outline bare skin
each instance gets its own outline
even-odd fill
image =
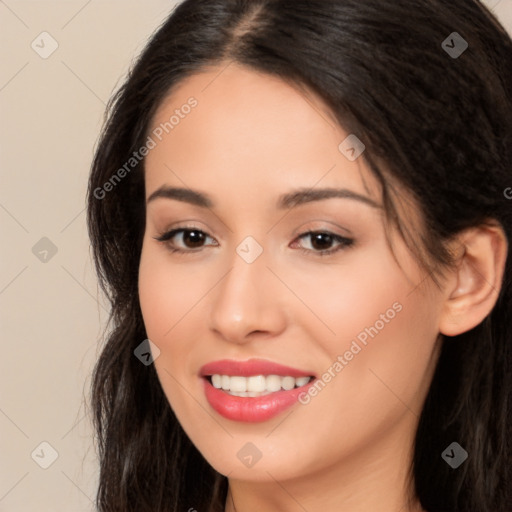
[[[162,196],[149,202],[139,277],[140,300],[148,337],[161,351],[154,363],[164,391],[184,430],[209,463],[228,478],[230,486],[225,512],[310,512],[339,511],[420,512],[424,509],[411,494],[407,479],[415,430],[441,346],[440,333],[452,336],[470,329],[482,321],[496,303],[504,268],[507,241],[500,227],[468,230],[453,244],[460,261],[456,269],[445,274],[439,289],[393,230],[392,235],[397,264],[386,241],[380,190],[362,157],[350,162],[337,147],[349,134],[335,123],[322,102],[277,79],[231,64],[197,74],[181,83],[158,109],[151,130],[159,127],[192,96],[199,102],[146,156],[146,199],[162,186],[189,188],[209,195],[213,204],[206,208]],[[222,359],[244,360],[260,358],[313,372],[321,378],[331,368],[331,380],[306,404],[298,403],[270,420],[252,423],[231,421],[218,414],[206,400],[198,370],[207,362]],[[279,196],[299,189],[342,188],[374,201],[375,205],[351,198],[333,197],[283,209],[276,207]],[[202,246],[184,232],[164,243],[154,238],[178,226],[206,233]],[[250,235],[264,251],[249,264],[235,250]],[[318,248],[307,231],[336,234],[354,241],[346,245],[335,240]],[[236,455],[249,442],[261,452],[260,461],[248,468]],[[344,356],[355,339],[372,326],[378,331],[350,358]],[[342,371],[332,370],[339,355],[345,359]],[[411,222],[421,223],[412,208],[408,213]],[[322,248],[340,250],[320,256]],[[170,247],[181,248],[185,253],[171,253]]]

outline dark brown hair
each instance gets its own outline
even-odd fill
[[[111,179],[145,142],[152,116],[170,90],[187,77],[210,66],[232,61],[307,88],[325,101],[341,125],[361,139],[366,147],[363,157],[382,185],[387,216],[398,228],[426,265],[438,269],[451,262],[445,243],[466,228],[496,220],[501,224],[509,241],[505,275],[495,309],[480,325],[458,336],[444,338],[436,371],[420,418],[410,473],[421,504],[428,512],[507,512],[512,510],[511,474],[512,298],[512,202],[505,191],[512,186],[512,41],[493,15],[477,0],[209,0],[186,0],[179,4],[150,40],[130,72],[128,78],[109,103],[107,119],[96,150],[89,181],[88,202],[88,226],[100,284],[111,302],[109,333],[94,372],[91,394],[100,460],[100,480],[96,503],[100,512],[144,512],[198,510],[223,511],[228,482],[207,463],[182,430],[165,397],[153,365],[143,366],[132,352],[146,337],[138,296],[138,272],[145,221],[143,158],[117,182]],[[397,212],[395,182],[412,195],[426,227],[414,238]],[[454,471],[441,457],[441,452],[455,440],[470,453],[466,462]],[[450,54],[441,44],[455,32],[469,45],[461,55]]]

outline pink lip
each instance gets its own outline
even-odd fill
[[[258,375],[269,375],[290,376],[297,378],[307,376],[315,376],[312,372],[298,369],[259,359],[252,359],[245,361],[225,360],[221,360],[209,363],[200,368],[200,376],[209,376],[215,374],[221,374],[233,376],[244,376],[246,377]]]
[[[276,416],[296,403],[300,394],[306,391],[314,383],[314,379],[304,386],[287,391],[283,390],[258,397],[240,397],[234,396],[214,387],[206,377],[215,374],[221,374],[235,376],[273,375],[298,377],[313,376],[312,372],[305,371],[262,360],[253,359],[244,362],[229,360],[218,361],[206,364],[200,369],[200,374],[203,378],[206,399],[214,410],[225,418],[235,421],[246,422],[262,422]]]

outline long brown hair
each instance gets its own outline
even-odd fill
[[[88,190],[88,225],[99,281],[111,304],[109,330],[93,375],[91,395],[100,461],[100,477],[96,503],[100,512],[223,510],[228,480],[211,468],[187,437],[168,404],[153,366],[142,365],[132,352],[146,337],[137,290],[138,270],[145,222],[143,158],[127,168],[126,163],[145,143],[151,119],[164,97],[184,78],[214,64],[230,60],[309,88],[327,103],[342,126],[357,134],[367,147],[363,156],[383,188],[387,218],[395,224],[426,266],[439,267],[450,262],[445,242],[462,230],[495,219],[503,226],[509,242],[512,238],[512,90],[512,40],[481,2],[470,0],[246,0],[186,0],[180,3],[149,41],[126,80],[109,103],[107,119],[94,155]],[[411,470],[416,494],[427,511],[502,512],[511,511],[512,425],[512,266],[510,244],[502,290],[493,311],[477,328],[443,341],[440,359],[419,421]],[[412,194],[425,222],[425,232],[414,238],[398,214],[392,183],[398,183]],[[455,439],[471,456],[455,471],[442,460],[440,453]],[[468,47],[458,56],[442,43],[456,32]]]

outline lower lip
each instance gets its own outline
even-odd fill
[[[276,416],[296,403],[300,394],[307,391],[308,387],[312,385],[313,380],[303,386],[287,391],[284,390],[257,397],[243,397],[233,396],[213,386],[208,379],[204,378],[204,388],[207,401],[216,412],[228,419],[241,422],[262,422],[270,419]]]

